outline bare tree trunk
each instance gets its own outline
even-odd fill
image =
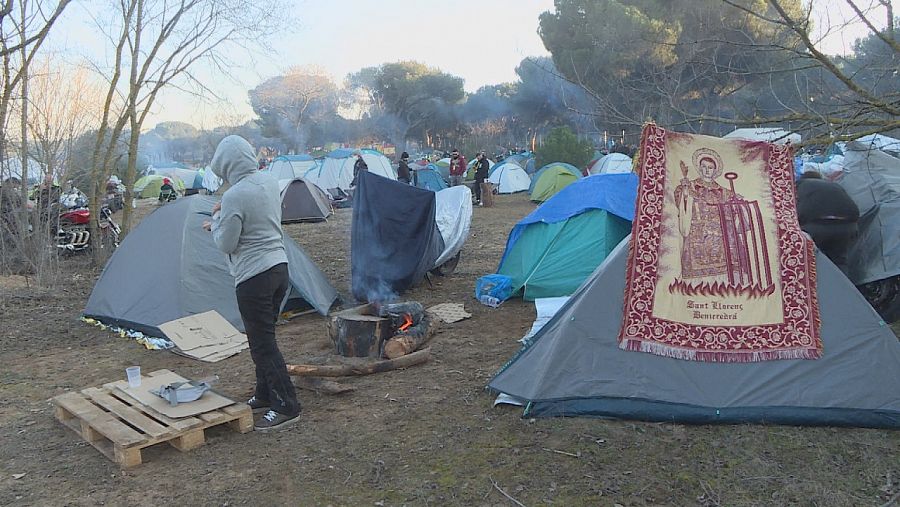
[[[27,127],[28,107],[28,67],[24,63],[28,58],[28,48],[25,43],[27,38],[24,23],[27,14],[25,2],[21,1],[20,6],[23,25],[20,33],[21,55],[23,66],[20,72],[20,87],[21,105],[20,128],[21,192],[23,205],[27,203],[28,195],[28,131]],[[28,227],[31,213],[24,211],[19,214],[18,229],[19,245],[21,257],[29,264],[29,271],[40,277],[39,262],[35,255],[34,246],[41,243],[34,237],[40,233],[40,227],[36,220],[31,220],[34,224],[34,231],[29,235]],[[35,216],[40,211],[35,210]]]
[[[130,119],[131,132],[128,147],[128,158],[124,184],[125,188],[122,231],[122,237],[130,233],[132,209],[131,205],[132,199],[132,189],[136,176],[136,167],[138,154],[140,133],[140,126],[136,109],[136,102],[139,89],[138,76],[138,65],[134,64],[138,59],[140,55],[142,29],[143,25],[143,0],[137,0],[137,8],[134,41],[132,47],[132,61],[130,81],[130,88],[127,114]]]
[[[126,171],[123,183],[125,187],[123,215],[122,220],[121,237],[123,238],[129,233],[131,228],[133,195],[132,188],[136,179],[136,171],[139,143],[140,129],[132,119],[132,129],[128,146],[128,159]]]

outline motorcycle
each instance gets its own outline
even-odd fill
[[[98,219],[99,241],[92,241],[89,226],[91,218],[90,210],[86,208],[79,208],[62,212],[59,217],[57,226],[53,228],[56,236],[56,247],[67,253],[72,253],[84,251],[95,245],[100,248],[118,248],[121,229],[112,218],[112,211],[105,203],[101,208]]]

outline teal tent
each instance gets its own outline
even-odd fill
[[[513,279],[513,295],[522,295],[525,300],[571,295],[631,230],[638,179],[635,174],[612,174],[586,177],[568,185],[517,224],[511,232],[497,272]]]
[[[439,171],[439,167],[434,164],[428,164],[426,168],[415,170],[413,174],[415,185],[419,188],[430,190],[436,192],[448,188],[448,186]]]

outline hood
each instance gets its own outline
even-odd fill
[[[210,167],[214,174],[233,185],[245,177],[255,172],[258,167],[254,150],[247,140],[237,135],[231,135],[226,137],[220,142],[210,163]]]

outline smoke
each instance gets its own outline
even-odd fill
[[[397,301],[399,297],[391,288],[388,283],[376,275],[369,279],[365,290],[367,302],[391,303]]]
[[[300,153],[308,151],[309,125],[305,122],[296,127],[284,117],[277,118],[277,127],[280,134],[280,138],[290,149],[296,153]]]

